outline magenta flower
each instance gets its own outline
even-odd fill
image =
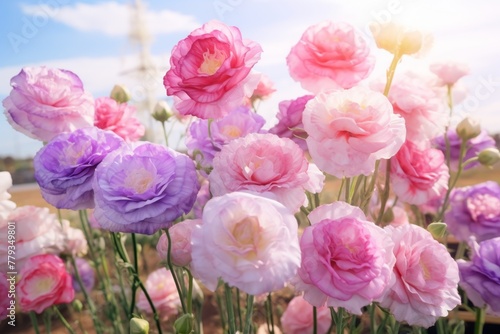
[[[500,185],[493,181],[488,181],[476,185],[453,189],[450,198],[450,206],[444,220],[447,225],[450,232],[460,241],[466,241],[471,236],[475,236],[478,241],[481,241],[496,237],[500,235]]]
[[[215,156],[213,163],[214,168],[209,176],[210,190],[215,197],[234,191],[240,191],[244,190],[261,193],[269,192],[273,194],[277,200],[294,212],[298,211],[301,205],[307,202],[305,191],[307,190],[313,193],[320,192],[323,186],[324,176],[313,164],[309,164],[302,150],[292,140],[271,134],[250,134],[245,137],[233,140],[223,147],[220,153]]]
[[[462,302],[458,293],[458,283],[459,279],[458,266],[447,250],[445,246],[436,241],[428,231],[416,225],[408,224],[398,227],[390,225],[384,228],[391,237],[394,243],[394,254],[396,258],[396,263],[394,267],[394,273],[396,277],[396,282],[380,302],[381,306],[388,308],[398,321],[404,321],[413,326],[431,327],[439,317],[444,316]]]
[[[190,211],[194,203],[199,187],[196,171],[193,162],[186,155],[178,153],[168,148],[155,144],[144,142],[140,142],[130,147],[123,147],[108,155],[96,169],[93,185],[95,196],[95,205],[94,216],[101,228],[117,232],[127,232],[147,234],[152,234],[160,229],[169,227],[175,219]]]
[[[94,117],[94,102],[92,96],[84,91],[82,82],[72,71],[48,68],[43,67],[24,67],[20,73],[11,79],[12,90],[9,96],[3,100],[3,105],[6,109],[5,114],[9,123],[18,131],[32,138],[47,142],[57,135],[63,132],[70,132],[80,128],[92,126]]]
[[[394,284],[393,268],[395,260],[393,250],[394,245],[389,236],[382,228],[369,221],[361,210],[344,202],[333,202],[335,203],[320,206],[311,212],[308,217],[311,223],[304,231],[300,241],[302,260],[298,275],[292,282],[298,291],[304,291],[304,299],[316,307],[326,306],[343,307],[351,313],[362,315],[361,308],[381,299],[388,288]]]
[[[94,126],[77,130],[71,133],[63,133],[56,136],[46,145],[38,151],[34,159],[35,177],[40,187],[43,196],[46,201],[57,208],[78,210],[79,209],[94,208],[94,193],[92,187],[95,168],[109,153],[117,149],[124,144],[123,140],[112,132],[99,129]]]
[[[222,118],[217,120],[205,120],[201,119],[192,123],[187,134],[186,143],[188,149],[188,153],[204,168],[211,168],[215,154],[219,152],[225,144],[234,139],[242,137],[250,133],[260,132],[265,123],[265,119],[246,107],[238,107]]]
[[[200,280],[206,287],[212,291],[216,289],[219,278],[247,293],[255,295],[272,292],[282,288],[295,274],[300,262],[300,253],[297,236],[298,228],[296,219],[290,211],[277,201],[254,194],[239,192],[234,192],[221,196],[212,198],[206,205],[203,213],[202,224],[192,232],[192,261],[191,266],[194,276]]]
[[[370,74],[374,65],[374,59],[371,55],[367,44],[360,34],[351,25],[344,23],[336,23],[325,21],[312,26],[306,30],[297,44],[291,50],[287,58],[287,62],[290,74],[294,80],[300,82],[303,88],[315,94],[324,91],[342,88],[347,89],[353,87]]]
[[[302,116],[306,103],[314,97],[313,95],[306,95],[293,100],[286,100],[279,103],[279,111],[277,115],[278,123],[269,130],[269,133],[275,134],[283,138],[287,138],[291,139],[305,151],[308,151],[306,140],[307,134],[302,123]]]
[[[445,194],[448,187],[449,171],[444,160],[444,156],[442,152],[436,149],[428,148],[420,148],[412,142],[407,141],[391,161],[390,179],[393,192],[403,201],[410,204],[421,205]],[[386,170],[383,165],[382,170]]]
[[[32,257],[27,261],[26,266],[19,272],[19,281],[17,285],[18,300],[20,309],[25,312],[33,311],[39,314],[49,307],[57,304],[68,303],[74,300],[74,292],[71,275],[67,272],[64,263],[58,256],[51,254],[43,254]]]
[[[459,285],[466,293],[469,300],[477,307],[486,307],[486,312],[496,316],[500,316],[500,237],[485,240],[478,244],[473,237],[469,244],[472,250],[471,261],[457,260],[460,273],[460,280]]]
[[[496,148],[496,141],[483,130],[479,135],[471,139],[466,142],[466,151],[463,162],[469,159],[475,157],[483,150],[487,148]],[[450,147],[450,166],[453,170],[457,170],[461,144],[462,140],[454,129],[447,131],[447,135]],[[446,143],[444,135],[436,137],[433,141],[434,145],[446,155]],[[465,165],[464,170],[467,170],[478,166],[481,164],[476,161]]]
[[[104,130],[108,130],[113,132],[125,140],[130,141],[137,141],[145,134],[145,128],[135,115],[136,111],[135,107],[125,103],[117,103],[114,99],[107,97],[102,97],[95,100],[95,110],[94,125],[99,128]]]
[[[245,97],[250,97],[259,80],[259,76],[250,75],[250,71],[260,58],[261,48],[257,43],[243,39],[238,28],[227,26],[220,22],[213,20],[195,30],[186,38],[182,40],[173,48],[170,60],[170,68],[164,77],[164,85],[168,96],[174,96],[174,106],[181,115],[193,115],[203,119],[220,118],[242,104]]]
[[[363,87],[356,87],[347,90],[343,90],[320,94],[308,102],[303,114],[303,120],[304,128],[308,135],[307,143],[312,159],[320,169],[339,178],[356,176],[360,174],[369,175],[374,171],[376,160],[389,158],[396,154],[404,142],[406,133],[404,121],[400,116],[393,113],[392,107],[387,98],[380,93],[372,91]]]

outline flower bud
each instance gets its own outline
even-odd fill
[[[176,334],[189,334],[194,333],[194,316],[191,314],[183,314],[182,316],[177,319],[176,320],[174,324],[174,329]]]
[[[83,309],[83,305],[81,301],[77,299],[76,299],[72,302],[72,306],[74,310],[78,313],[82,311]]]
[[[498,149],[496,148],[488,148],[481,151],[478,155],[478,161],[483,165],[489,167],[491,167],[500,161],[500,153]]]
[[[149,323],[145,319],[137,318],[132,318],[130,321],[130,334],[148,334],[149,332]]]
[[[478,136],[481,132],[481,127],[479,121],[471,117],[466,117],[458,124],[456,128],[456,132],[461,139],[465,140],[469,140]]]
[[[152,115],[154,119],[160,122],[165,122],[173,115],[167,102],[165,101],[158,101],[154,108],[153,113]]]
[[[427,229],[432,235],[435,239],[438,239],[444,237],[447,231],[447,226],[445,223],[441,222],[433,222],[435,223],[431,223],[427,228]]]
[[[120,85],[115,85],[111,91],[110,96],[112,99],[119,103],[123,103],[128,102],[131,98],[131,96],[129,92],[124,86]]]

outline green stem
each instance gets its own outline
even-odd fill
[[[484,308],[480,308],[478,307],[477,306],[475,314],[476,313],[474,329],[474,334],[482,334],[483,332],[484,325],[485,321],[485,313]]]
[[[274,334],[274,323],[273,310],[272,297],[270,292],[267,296],[267,301],[269,309],[270,328],[270,334]]]
[[[186,270],[188,275],[189,283],[188,291],[187,306],[187,311],[188,313],[192,313],[192,306],[193,294],[193,290],[194,280],[192,275],[190,271],[188,270]]]
[[[166,229],[166,234],[168,242],[167,251],[167,264],[174,280],[180,299],[182,308],[183,314],[187,314],[187,309],[185,303],[182,293],[182,288],[181,288],[171,260],[171,237],[169,231],[169,229]]]
[[[69,324],[56,306],[54,306],[53,309],[54,311],[58,316],[60,320],[63,324],[67,330],[70,334],[75,334],[75,333]]]
[[[243,328],[242,317],[241,302],[240,298],[241,300],[240,292],[239,288],[236,288],[237,307],[238,318],[239,328]]]
[[[35,331],[35,334],[40,334],[38,326],[38,323],[36,313],[35,315],[34,311],[30,311],[29,314],[32,325]]]
[[[464,241],[460,242],[459,242],[455,256],[455,260],[462,259],[464,257],[466,246],[466,242],[462,242]]]
[[[226,282],[224,285],[226,306],[228,316],[229,332],[230,334],[234,334],[236,333],[236,329],[234,312],[232,300],[232,291],[228,284]]]
[[[445,328],[443,321],[444,320],[443,318],[439,318],[436,323],[437,331],[438,334],[444,334],[446,333]]]
[[[44,313],[44,317],[43,317],[45,328],[45,330],[47,334],[50,334],[51,330],[51,316],[49,312],[46,311],[48,311],[47,309]]]
[[[343,319],[344,317],[344,308],[340,307],[339,307],[336,313],[337,313],[336,329],[336,333],[343,333],[344,325]]]
[[[167,148],[169,146],[168,139],[167,130],[166,132],[165,122],[163,122],[165,121],[161,122],[162,130],[164,137]]]
[[[377,226],[378,225],[380,224],[383,218],[385,210],[385,207],[389,198],[390,190],[390,177],[391,165],[391,161],[389,158],[386,162],[386,171],[384,189],[382,193],[380,194],[381,202],[379,213],[376,222]]]
[[[133,248],[133,252],[134,268],[136,275],[134,275],[134,277],[132,285],[131,297],[131,301],[129,309],[129,316],[131,319],[134,312],[136,301],[135,302],[136,296],[136,294],[138,286],[136,277],[139,277],[138,258],[137,249],[136,238],[135,233],[131,233],[132,242]]]
[[[374,303],[373,303],[368,306],[368,307],[370,319],[370,333],[376,333],[377,329],[376,319],[375,314],[375,310],[376,308]]]
[[[253,310],[254,296],[248,293],[247,297],[246,308],[245,323],[243,331],[243,334],[250,334],[252,329],[252,322]]]

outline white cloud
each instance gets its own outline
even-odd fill
[[[67,25],[77,30],[84,32],[96,32],[111,36],[124,36],[129,34],[129,28],[131,20],[131,6],[112,1],[94,4],[76,3],[72,5],[68,5],[59,7],[45,4],[33,5],[22,4],[21,8],[24,14],[29,15],[44,17],[48,16],[54,20]],[[168,10],[152,11],[146,10],[144,20],[148,27],[150,33],[154,35],[171,33],[181,31],[190,31],[200,26],[195,17]]]

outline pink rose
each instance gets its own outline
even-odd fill
[[[307,143],[312,159],[321,170],[338,177],[352,177],[360,174],[369,175],[374,171],[376,159],[389,159],[399,150],[405,139],[405,127],[404,120],[399,116],[394,114],[390,103],[381,93],[375,92],[363,87],[357,87],[347,90],[326,93],[321,93],[307,103],[303,115],[304,128],[308,135]]]
[[[470,71],[469,67],[465,64],[453,62],[441,62],[435,63],[430,65],[430,70],[440,79],[440,84],[445,86],[448,85],[450,86],[455,84],[458,80],[464,76],[468,75]]]
[[[294,80],[300,82],[303,88],[315,94],[327,90],[353,87],[371,73],[374,65],[374,58],[369,55],[369,47],[362,37],[351,25],[344,23],[335,23],[326,21],[310,27],[305,31],[300,40],[291,50],[287,58],[287,62],[290,74]]]
[[[281,318],[281,322],[283,329],[286,334],[313,334],[313,306],[309,303],[301,296],[295,296],[288,304],[286,309]],[[329,308],[325,307],[319,307],[317,310],[317,334],[326,334],[331,324],[331,313]]]
[[[431,82],[422,77],[411,73],[408,73],[400,76],[396,75],[392,84],[388,97],[394,109],[394,113],[398,114],[404,118],[406,127],[407,134],[406,138],[416,143],[429,140],[443,134],[449,118],[442,96],[437,90],[433,89]],[[373,85],[375,89],[382,91],[385,84],[381,82]]]
[[[63,219],[62,224],[62,228],[65,239],[64,248],[63,253],[67,254],[71,254],[75,256],[81,257],[87,254],[88,250],[88,245],[87,240],[82,230],[78,228],[71,227],[69,221]]]
[[[220,22],[213,20],[196,29],[186,38],[182,40],[173,48],[170,63],[170,68],[164,77],[164,85],[168,96],[174,96],[174,106],[181,115],[193,115],[204,119],[215,118],[221,118],[229,112],[242,104],[245,97],[250,97],[259,80],[259,76],[249,75],[252,68],[260,58],[261,48],[257,43],[243,39],[238,28],[227,26]]]
[[[161,319],[166,320],[171,317],[177,315],[181,306],[180,298],[173,278],[171,272],[164,268],[160,268],[150,273],[147,278],[145,284],[146,289]],[[153,313],[151,307],[144,293],[141,290],[138,295],[137,307],[141,310],[149,313]]]
[[[32,206],[21,206],[12,211],[7,220],[15,224],[16,238],[16,266],[20,269],[24,267],[27,259],[35,255],[47,253],[60,253],[65,248],[65,235],[56,215],[49,212],[49,208],[43,208]],[[7,254],[8,246],[6,238],[1,238],[0,243],[0,270],[6,271],[7,263]],[[7,221],[0,220],[0,235],[7,235],[8,225]]]
[[[169,231],[172,243],[170,256],[173,264],[180,267],[186,267],[192,262],[191,253],[191,235],[194,228],[201,223],[201,219],[197,219],[191,220],[189,219],[175,224],[169,228]],[[166,233],[163,233],[159,239],[156,248],[161,259],[168,262],[168,239]]]
[[[306,190],[315,193],[320,192],[323,186],[324,176],[314,165],[308,163],[303,151],[292,140],[271,134],[250,134],[244,137],[233,140],[226,144],[213,160],[213,169],[209,177],[210,189],[213,195],[217,196],[234,191],[244,190],[261,193],[271,192],[277,200],[294,212],[298,211],[300,207],[307,201],[305,193]]]
[[[276,90],[273,83],[267,75],[261,74],[260,79],[250,98],[251,101],[260,100],[264,100],[270,97]]]
[[[448,312],[461,303],[458,291],[459,273],[457,264],[450,255],[445,246],[436,241],[428,231],[418,226],[411,224],[407,224],[400,227],[388,226],[384,228],[394,241],[394,253],[396,260],[394,271],[396,278],[396,283],[390,289],[380,304],[384,307],[389,308],[391,312],[398,321],[405,321],[411,326],[431,327],[439,317],[447,316]]]
[[[210,199],[205,206],[202,219],[203,223],[192,231],[192,261],[191,266],[193,275],[203,283],[210,291],[215,291],[219,278],[247,293],[255,295],[272,292],[282,288],[295,275],[300,262],[300,253],[297,236],[298,230],[297,222],[293,214],[281,204],[274,200],[253,194],[240,192],[234,192]]]
[[[7,190],[12,187],[12,178],[10,173],[6,171],[2,171],[0,174],[0,220],[7,218],[11,211],[15,209],[16,205],[14,202],[10,201],[11,196]]]
[[[19,304],[20,308],[25,312],[34,311],[39,314],[49,307],[53,305],[71,302],[74,298],[74,292],[71,275],[67,272],[64,263],[58,256],[51,254],[42,254],[29,258],[26,265],[21,271],[19,275],[19,281],[17,285],[17,289]]]
[[[307,134],[302,123],[302,116],[307,102],[313,98],[313,95],[306,95],[293,100],[286,100],[279,103],[279,111],[277,115],[278,120],[278,124],[269,129],[269,133],[272,133],[282,137],[291,139],[300,146],[302,150],[307,151],[308,149],[306,141]]]
[[[82,83],[76,74],[67,70],[54,69],[43,67],[24,67],[20,73],[11,79],[12,92],[3,101],[3,105],[6,109],[5,114],[8,121],[14,129],[32,138],[47,142],[57,135],[63,132],[71,132],[79,128],[92,126],[94,117],[94,102],[92,96],[84,91]]]
[[[94,125],[100,129],[112,131],[122,138],[128,141],[138,141],[145,133],[145,128],[135,116],[136,111],[135,107],[125,103],[117,103],[114,99],[107,97],[102,97],[95,100],[95,110]]]
[[[344,202],[333,202],[335,203],[320,206],[312,211],[308,217],[311,223],[304,231],[300,241],[302,260],[298,275],[292,282],[298,291],[304,291],[304,299],[314,306],[319,307],[324,306],[343,307],[351,313],[361,315],[361,308],[381,299],[388,288],[394,283],[393,268],[395,260],[392,249],[394,245],[389,236],[382,228],[369,221],[361,210]]]
[[[427,148],[421,149],[412,142],[407,141],[396,155],[391,161],[390,179],[393,191],[398,196],[401,201],[411,204],[419,205],[424,204],[437,197],[441,197],[447,191],[448,187],[449,171],[446,165],[443,153],[439,149]],[[386,170],[383,165],[380,170]]]

